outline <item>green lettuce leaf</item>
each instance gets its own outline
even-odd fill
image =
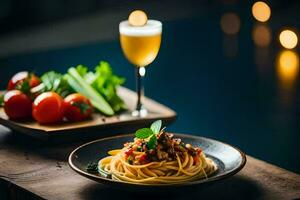
[[[121,77],[118,76],[114,74],[108,62],[102,61],[95,68],[95,72],[94,74],[88,73],[85,75],[85,80],[87,80],[87,82],[92,82],[92,84],[93,88],[97,90],[109,103],[115,112],[118,112],[122,110],[126,109],[126,107],[124,101],[118,96],[117,91],[117,87],[125,82],[125,78]]]

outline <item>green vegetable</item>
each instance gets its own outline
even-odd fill
[[[73,77],[68,74],[65,74],[64,77],[65,77],[67,81],[70,86],[71,87],[77,92],[83,94],[84,92],[84,88],[80,86],[80,85]]]
[[[77,75],[81,77],[86,84],[90,85],[97,92],[102,96],[105,101],[109,104],[111,108],[114,112],[118,112],[126,109],[126,106],[123,100],[118,96],[117,91],[117,87],[125,82],[125,79],[117,76],[114,74],[108,62],[101,61],[95,68],[95,72],[89,71],[87,67],[83,65],[78,65],[75,69],[77,73]],[[76,79],[76,77],[69,72],[69,73],[72,77]],[[75,80],[80,83],[82,80],[78,81],[79,80]]]
[[[156,144],[157,140],[157,138],[155,134],[153,134],[150,138],[148,142],[147,143],[147,147],[150,149],[155,149]]]
[[[86,168],[87,172],[94,173],[98,173],[98,165],[95,161],[95,163],[88,163],[88,164]]]
[[[26,78],[21,84],[17,84],[16,87],[16,89],[21,91],[26,94],[30,94],[30,88],[31,90],[29,82],[29,78]]]
[[[19,90],[24,93],[28,95],[32,98],[34,97],[32,95],[31,97],[30,89],[31,91],[30,82],[31,78],[32,80],[33,73],[28,73],[28,76],[23,80],[17,84],[16,83],[15,89]]]
[[[92,86],[88,84],[75,68],[71,67],[68,71],[69,77],[67,74],[67,80],[71,87],[76,91],[87,97],[91,102],[93,106],[104,114],[109,115],[113,115],[114,113],[113,109],[111,107],[107,102],[102,96],[102,95],[95,90]]]
[[[20,90],[26,93],[31,94],[36,94],[48,91],[53,91],[64,97],[74,92],[80,93],[88,98],[96,109],[106,115],[112,115],[127,108],[123,100],[118,96],[117,91],[118,86],[124,83],[125,79],[117,76],[114,74],[110,66],[107,62],[102,61],[95,67],[95,71],[89,71],[87,67],[83,65],[79,65],[75,68],[73,67],[69,68],[68,73],[63,75],[54,71],[50,71],[46,73],[41,76],[41,84],[33,88],[30,88],[29,81],[31,79],[26,79],[23,83],[18,86]],[[81,110],[85,112],[87,106],[79,105]],[[0,106],[2,101],[0,98]]]
[[[110,106],[114,112],[118,112],[126,109],[126,106],[123,100],[118,96],[117,91],[117,87],[125,82],[125,79],[117,76],[114,74],[108,62],[101,61],[95,68],[95,72],[89,71],[87,67],[83,65],[79,65],[74,69],[76,70],[78,75],[84,80],[86,84],[90,85],[97,92],[103,97]],[[74,75],[73,78],[75,78]]]
[[[149,128],[143,128],[141,129],[140,129],[135,132],[135,136],[138,138],[143,139],[147,138],[152,135],[153,135],[153,131]]]
[[[49,71],[41,76],[41,80],[43,85],[43,87],[39,86],[39,92],[53,91],[59,94],[63,97],[66,97],[68,94],[73,93],[73,90],[68,83],[65,77],[61,74],[54,71]]]
[[[90,109],[90,105],[86,103],[82,102],[78,103],[80,102],[73,102],[70,104],[78,108],[79,108],[79,109],[82,114],[86,114],[89,109]]]
[[[88,68],[87,67],[82,65],[78,65],[76,68],[77,72],[81,75],[80,76],[84,77],[84,75],[88,72]]]
[[[0,94],[0,107],[4,106],[4,93],[2,94]]]
[[[150,128],[144,128],[140,129],[135,132],[135,136],[140,139],[144,139],[149,138],[149,142],[148,140],[147,144],[148,149],[154,149],[156,147],[157,139],[157,135],[160,131],[162,123],[162,121],[161,120],[157,120],[151,124]]]
[[[98,66],[95,67],[95,73],[85,73],[85,80],[92,84],[93,88],[103,95],[103,96],[108,102],[116,113],[122,110],[126,109],[126,107],[124,101],[118,96],[117,91],[117,87],[125,82],[125,79],[115,75],[112,70],[108,62],[102,61],[101,61]],[[82,69],[79,70],[83,71]]]
[[[132,156],[129,156],[127,160],[128,163],[132,165],[133,164],[133,160]]]
[[[150,129],[154,132],[152,133],[158,134],[159,133],[161,128],[162,122],[161,120],[156,120],[158,121],[153,122],[150,127]]]

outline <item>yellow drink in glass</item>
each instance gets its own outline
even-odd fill
[[[138,67],[144,67],[148,65],[153,62],[157,55],[160,47],[161,41],[161,34],[152,35],[148,36],[133,36],[125,35],[121,34],[120,37],[121,45],[124,53],[127,59],[134,65]]]
[[[137,98],[137,103],[136,110],[132,112],[133,116],[145,117],[147,114],[147,110],[142,104],[142,99],[144,92],[142,81],[146,71],[145,67],[154,61],[159,51],[160,46],[161,42],[162,24],[160,21],[154,20],[148,20],[146,24],[142,26],[133,26],[129,24],[128,20],[121,22],[119,26],[120,38],[121,47],[125,56],[132,64],[136,66]]]

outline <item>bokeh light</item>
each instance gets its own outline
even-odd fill
[[[140,66],[139,71],[140,76],[144,77],[146,73],[145,67],[141,67]]]
[[[240,19],[238,15],[234,13],[229,12],[222,15],[221,20],[220,22],[222,31],[227,34],[237,34],[239,32],[240,28]]]
[[[281,52],[280,52],[278,57],[277,64],[277,72],[279,79],[284,87],[288,88],[292,87],[297,79],[299,72],[299,58],[297,53],[293,51],[289,50],[285,50]]]
[[[259,24],[255,26],[253,30],[252,35],[253,40],[256,45],[261,47],[265,47],[269,45],[271,41],[272,35],[271,31],[269,27],[263,24]]]
[[[268,21],[271,15],[271,10],[269,6],[264,2],[260,1],[259,1],[255,3],[254,3],[252,7],[252,14],[255,19],[261,22],[265,22]]]
[[[292,48],[296,47],[297,43],[298,43],[298,39],[296,33],[291,30],[283,30],[280,34],[279,36],[279,40],[282,46],[288,49],[294,49]]]

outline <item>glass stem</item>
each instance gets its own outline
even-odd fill
[[[143,83],[145,74],[146,71],[144,67],[136,67],[136,84],[137,98],[137,102],[136,109],[137,111],[141,111],[143,106],[142,103],[142,99],[144,95],[144,87]]]

